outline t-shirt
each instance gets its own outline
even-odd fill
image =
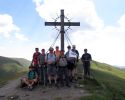
[[[52,54],[48,53],[46,56],[46,60],[47,62],[51,62],[52,63],[48,63],[51,64],[56,62],[56,56],[53,52]]]
[[[90,62],[92,59],[91,54],[87,53],[85,54],[83,54],[81,60],[82,58],[82,61],[86,62]]]
[[[38,64],[38,60],[40,53],[41,52],[35,52],[33,55],[33,61],[34,65]]]
[[[75,63],[77,55],[76,53],[71,50],[67,52],[66,53],[65,55],[68,62]]]
[[[38,74],[34,71],[29,71],[28,74],[28,79],[31,80],[35,79],[37,75]]]
[[[71,50],[77,54],[77,62],[79,58],[79,54],[78,50],[74,49],[76,50],[73,49]]]
[[[57,58],[58,57],[59,59],[60,53],[59,49],[58,51],[54,51],[54,52]]]
[[[44,64],[45,62],[45,58],[46,54],[40,54],[39,57],[39,62],[40,64]]]

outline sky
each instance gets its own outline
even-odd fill
[[[69,27],[72,29],[67,31],[72,44],[76,45],[77,50],[80,52],[80,58],[84,52],[84,48],[87,48],[89,53],[92,55],[92,59],[100,62],[118,66],[125,67],[125,11],[125,0],[0,0],[0,56],[11,57],[25,58],[31,60],[36,47],[40,49],[45,48],[46,52],[52,44],[58,34],[59,31],[56,30],[54,26],[44,26],[45,21],[53,21],[60,16],[60,10],[64,8],[65,17],[71,19],[70,21],[76,22],[80,22],[80,26],[75,26]],[[59,45],[60,47],[60,40],[59,38],[54,46]],[[67,46],[69,42],[65,41],[65,51],[67,51]],[[61,27],[56,27],[59,29]],[[65,31],[67,28],[65,26]],[[56,21],[60,21],[59,19]],[[64,20],[67,21],[67,19]]]

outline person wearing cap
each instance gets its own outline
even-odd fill
[[[92,63],[90,63],[92,60],[91,54],[87,53],[87,49],[84,49],[84,53],[81,58],[81,60],[83,63],[84,74],[84,78],[88,78],[86,77],[90,78],[90,64]]]
[[[73,71],[75,80],[77,80],[76,73],[77,75],[77,67],[76,69],[77,65],[77,64],[79,60],[79,53],[77,49],[76,51],[76,46],[74,45],[72,45],[72,51],[76,53],[77,55],[76,62],[75,60],[75,65]]]
[[[39,68],[40,78],[40,83],[46,85],[47,83],[47,68],[45,60],[46,54],[45,53],[45,49],[42,49],[38,59],[39,64]]]
[[[22,85],[26,84],[28,87],[28,89],[32,90],[34,84],[37,83],[38,79],[38,75],[36,71],[35,71],[33,66],[29,66],[29,71],[27,77],[25,77],[22,79],[21,80],[21,85]]]
[[[74,78],[74,74],[73,70],[75,66],[76,57],[76,53],[71,50],[71,46],[69,46],[71,45],[67,46],[68,50],[65,55],[67,59],[67,66],[68,68],[70,81],[72,82],[73,78]]]
[[[49,49],[49,52],[46,56],[47,69],[47,73],[49,82],[49,86],[53,85],[52,84],[52,79],[54,79],[54,82],[57,87],[57,75],[56,62],[56,55],[54,54],[54,50],[51,46]]]
[[[34,67],[36,71],[38,74],[39,76],[39,62],[38,64],[39,60],[38,59],[40,54],[39,49],[40,48],[35,48],[35,53],[33,54],[32,63],[31,63]]]

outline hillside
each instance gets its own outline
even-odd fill
[[[24,67],[28,67],[29,66],[31,62],[29,60],[22,58],[11,58],[14,60],[18,62]]]
[[[28,66],[29,66],[30,63],[31,62],[22,58],[9,58],[0,56],[0,82],[3,81],[5,81],[16,76],[17,76],[23,72],[25,72],[26,71]]]
[[[125,71],[121,70],[120,69],[113,66],[107,64],[94,61],[93,62],[91,68],[91,79],[86,79],[86,80],[79,78],[77,82],[72,84],[71,88],[66,88],[66,87],[58,89],[57,89],[53,87],[52,88],[46,87],[46,88],[41,86],[41,85],[36,87],[33,91],[34,92],[28,92],[28,96],[27,93],[27,91],[17,88],[17,87],[19,84],[19,80],[12,81],[12,83],[10,83],[1,89],[2,96],[0,96],[2,98],[7,98],[12,96],[21,100],[36,100],[37,97],[37,100],[125,100]],[[78,67],[78,76],[80,76],[81,78],[83,68],[82,69],[82,64],[83,63],[79,62]],[[14,91],[16,92],[11,92]],[[25,93],[25,97],[24,95]],[[77,87],[78,86],[80,87]]]
[[[122,70],[113,66],[103,63],[98,63],[100,62],[93,61],[91,68],[91,75],[92,79],[88,80],[83,80],[85,81],[81,80],[80,83],[80,84],[84,84],[86,89],[90,91],[92,94],[91,96],[81,97],[81,99],[79,100],[125,100],[125,71]],[[81,67],[81,64],[80,65]]]

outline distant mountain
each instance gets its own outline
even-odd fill
[[[0,78],[4,78],[11,77],[17,74],[18,73],[20,73],[26,70],[30,63],[31,62],[27,60],[22,58],[9,58],[0,56]]]
[[[14,60],[18,62],[24,67],[28,67],[30,65],[31,61],[28,60],[23,58],[11,58]]]

